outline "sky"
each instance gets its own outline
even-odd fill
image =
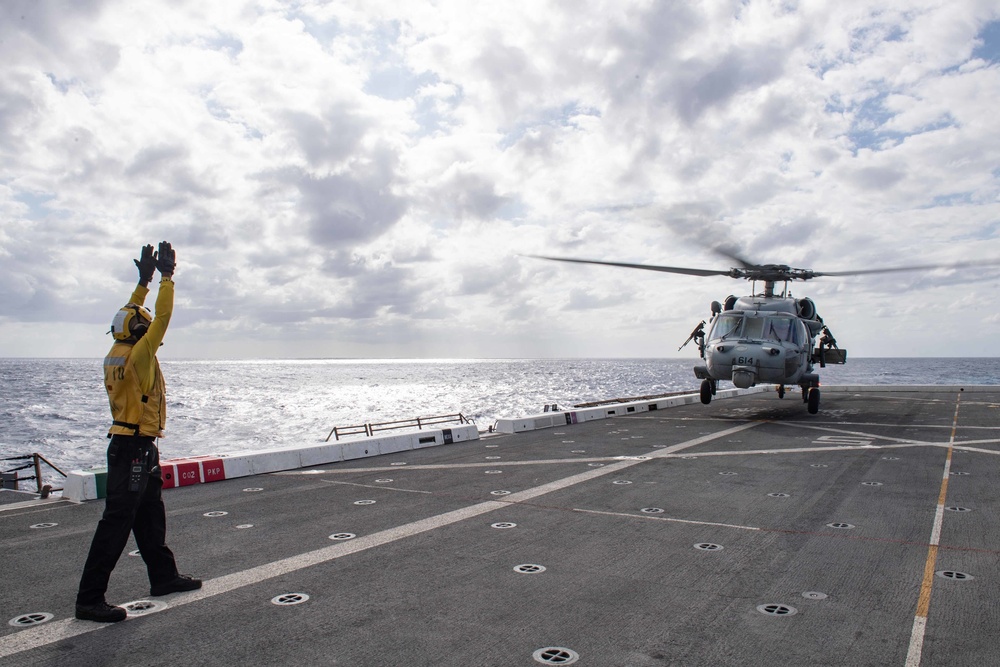
[[[748,282],[549,262],[525,254],[728,270],[733,263],[711,249],[722,246],[754,261],[827,271],[1000,259],[1000,8],[994,0],[894,0],[833,3],[822,0],[510,0],[500,1],[268,0],[3,0],[0,4],[0,357],[102,357],[110,346],[109,323],[134,289],[140,247],[167,239],[177,251],[175,310],[160,358],[343,357],[406,358],[697,357],[695,346],[676,350],[716,300],[752,290]],[[789,286],[796,296],[810,296],[841,344],[853,356],[1000,356],[999,267],[818,279]]]

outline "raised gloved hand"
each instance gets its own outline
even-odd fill
[[[152,245],[147,245],[142,248],[140,259],[134,260],[139,272],[139,283],[146,287],[152,278],[157,265],[156,261],[157,255],[154,251]]]
[[[159,248],[156,258],[156,269],[164,276],[172,276],[175,269],[175,253],[171,246],[171,244],[165,241],[160,241]]]

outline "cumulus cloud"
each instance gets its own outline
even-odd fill
[[[549,254],[724,269],[735,261],[774,262],[824,270],[1000,258],[1000,141],[994,104],[1000,97],[1000,12],[984,0],[884,2],[878,6],[764,1],[638,2],[393,3],[381,0],[165,3],[148,0],[11,0],[0,4],[0,327],[6,354],[48,354],[31,339],[29,322],[50,322],[95,334],[73,348],[81,354],[103,354],[105,323],[132,289],[139,246],[170,239],[178,249],[178,309],[165,353],[183,355],[250,353],[283,356],[539,354],[614,354],[626,340],[670,355],[662,336],[683,340],[710,300],[751,287],[738,283],[547,263],[518,255]],[[886,310],[886,295],[941,313],[940,353],[960,334],[995,339],[998,325],[968,311],[1000,288],[996,271],[946,271],[816,282],[794,288],[822,299],[821,310],[856,354],[907,354],[905,338],[888,347],[868,335],[867,317]],[[898,325],[918,327],[922,310],[893,309]]]

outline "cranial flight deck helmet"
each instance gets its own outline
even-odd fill
[[[115,340],[123,341],[131,339],[139,340],[146,332],[153,318],[152,313],[145,307],[130,303],[122,307],[116,314],[111,325],[111,332]]]

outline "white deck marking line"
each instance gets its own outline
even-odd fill
[[[71,500],[59,498],[52,498],[44,500],[40,499],[29,500],[21,502],[0,505],[0,512],[15,510],[35,510],[32,512],[24,512],[24,514],[34,513],[34,511],[40,511],[49,509],[55,505],[60,505],[71,504]]]
[[[573,511],[582,513],[639,519],[646,519],[660,521],[706,526],[711,526],[753,531],[761,531],[762,528],[723,523],[682,519],[649,515],[640,515],[625,513],[583,509],[574,507]]]
[[[972,452],[997,455],[1000,454],[1000,450],[992,450],[984,449],[973,447],[968,447],[960,445],[955,445],[953,448],[956,450],[966,452]]]
[[[758,455],[770,455],[792,453],[839,452],[865,450],[903,449],[917,447],[926,447],[947,448],[948,444],[940,443],[910,443],[908,444],[878,445],[851,445],[828,447],[788,448],[775,448],[764,450],[729,450],[706,452],[697,452],[696,457],[721,456]],[[681,458],[685,455],[677,455],[670,458]]]
[[[407,489],[382,485],[373,485],[321,479],[320,481],[328,484],[339,485],[344,485],[363,488],[404,492],[425,494],[434,495],[435,492],[424,490]]]
[[[921,658],[933,584],[934,572],[938,552],[951,465],[953,448],[949,446],[943,471],[941,484],[921,586],[908,649],[905,667],[919,667]],[[959,410],[961,403],[961,394],[957,397],[950,440],[953,444],[957,430]]]
[[[974,440],[961,440],[955,441],[957,449],[965,445],[980,444],[995,444],[1000,443],[1000,439],[978,439]],[[992,452],[995,450],[980,450],[986,452]]]
[[[772,420],[773,423],[789,426],[799,426],[803,428],[819,428],[825,425],[834,426],[855,426],[903,429],[952,429],[952,424],[915,424],[904,426],[898,424],[871,422],[831,422],[810,420],[808,424],[801,422],[785,422],[777,420]],[[685,417],[675,417],[665,418],[661,417],[659,421],[669,422],[731,421],[730,419],[712,418],[697,419]],[[1000,430],[1000,426],[976,426],[966,425],[961,428],[968,430]],[[968,400],[964,405],[969,405]]]
[[[867,438],[875,440],[884,440],[902,443],[922,443],[926,441],[909,438],[900,438],[864,432],[841,429],[796,423],[791,423],[776,421],[772,423],[779,425],[840,434]]]
[[[615,460],[614,457],[582,457],[570,459],[558,459],[519,461],[507,460],[496,460],[478,463],[432,464],[416,465],[351,468],[324,470],[323,475],[393,471],[397,473],[409,470],[431,470],[490,467],[495,468],[506,466],[511,466],[564,464],[596,462],[605,462],[611,460]],[[274,475],[285,476],[315,474],[315,472],[294,470],[269,473]]]
[[[347,541],[205,581],[200,590],[165,596],[161,599],[174,608],[222,594],[309,567],[327,562],[456,523],[522,502],[643,463],[647,460],[657,458],[756,426],[763,422],[751,422],[674,445],[651,454],[648,459],[619,461],[529,489],[511,494],[502,501],[486,501]],[[64,618],[0,637],[0,658],[36,648],[107,627],[109,625]]]

